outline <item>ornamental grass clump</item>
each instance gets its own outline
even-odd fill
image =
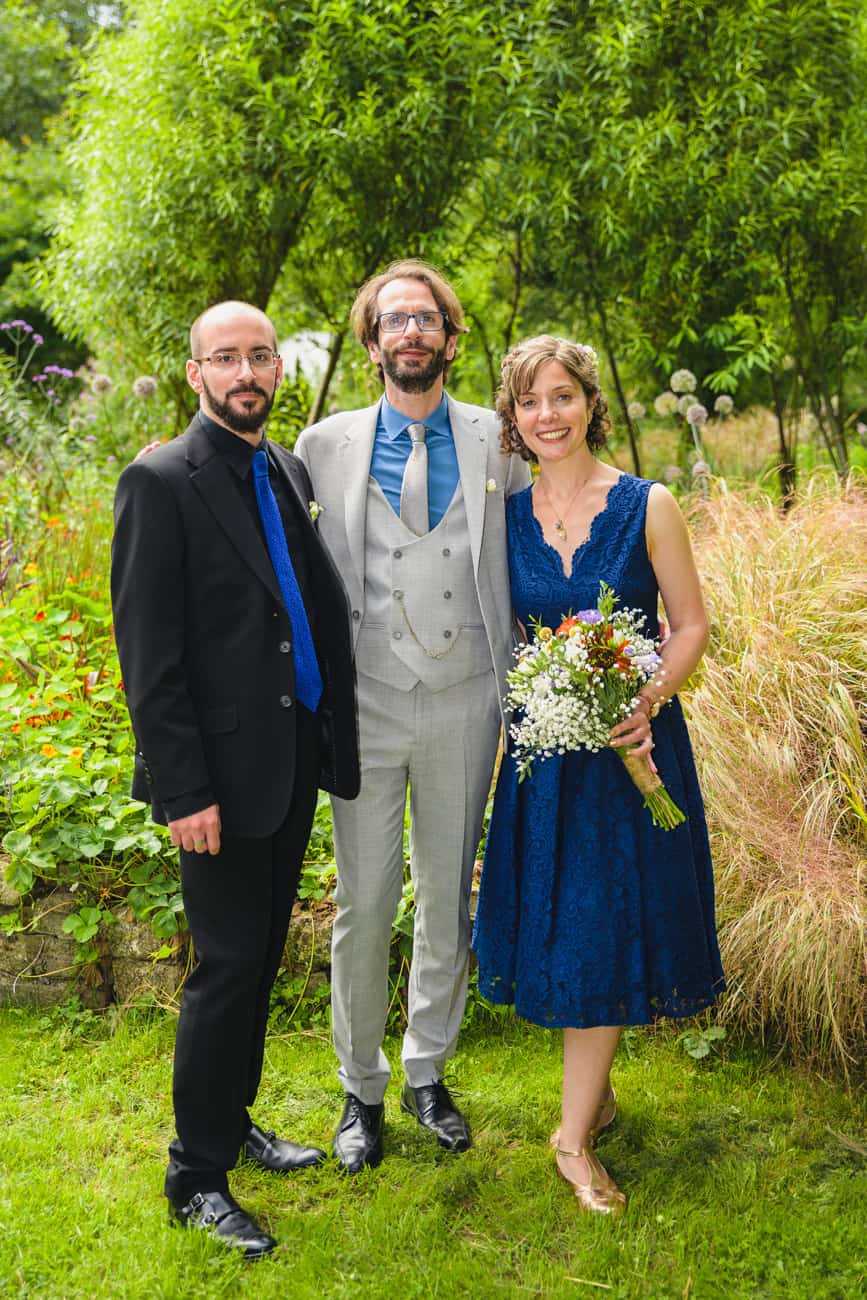
[[[730,496],[722,485],[689,506],[711,625],[711,641],[688,709],[706,801],[715,856],[720,944],[730,986],[720,1016],[782,1043],[794,1059],[851,1075],[863,1070],[867,1025],[867,757],[863,740],[867,709],[867,493],[862,480],[841,488],[816,479],[786,516],[770,500]]]

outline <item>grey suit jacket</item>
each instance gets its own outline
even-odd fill
[[[446,398],[454,440],[468,523],[474,577],[501,703],[506,693],[505,675],[512,661],[513,634],[505,520],[505,498],[530,484],[529,466],[517,456],[504,456],[499,447],[499,424],[492,411]],[[340,572],[349,594],[355,640],[364,615],[366,513],[369,476],[379,403],[365,409],[335,414],[303,431],[294,449],[310,473],[316,500],[320,507],[319,531]]]

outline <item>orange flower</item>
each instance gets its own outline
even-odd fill
[[[41,753],[47,757],[52,757],[56,756],[58,751],[56,749],[51,743],[46,743],[41,746]]]
[[[57,527],[61,521],[59,517],[55,516],[49,518],[45,521],[46,527],[51,528]]]
[[[576,616],[570,616],[563,620],[556,630],[556,635],[566,635],[579,621]]]
[[[20,722],[16,722],[10,727],[10,731],[14,734],[20,733],[21,726]]]
[[[80,760],[83,754],[83,748],[79,746],[74,746],[69,752],[69,757],[76,761]]]
[[[24,571],[25,575],[29,576],[33,576],[37,574],[38,570],[37,565],[31,562],[24,567]]]
[[[45,620],[46,615],[44,610],[38,610],[34,617],[34,620],[40,622]]]

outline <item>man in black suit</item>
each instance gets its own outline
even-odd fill
[[[360,783],[348,604],[343,585],[311,518],[312,491],[306,469],[296,457],[265,439],[264,425],[283,374],[272,324],[260,310],[239,302],[224,302],[203,313],[193,325],[186,379],[199,396],[199,411],[184,434],[125,468],[117,487],[112,555],[112,596],[117,644],[136,745],[133,796],[151,803],[155,821],[167,824],[180,853],[183,897],[196,960],[183,992],[175,1052],[173,1093],[176,1123],[165,1184],[172,1222],[207,1227],[250,1258],[267,1253],[276,1244],[230,1196],[226,1174],[241,1153],[269,1170],[284,1172],[319,1164],[326,1153],[278,1139],[254,1124],[249,1113],[261,1076],[270,990],[277,974],[319,786],[352,799]]]

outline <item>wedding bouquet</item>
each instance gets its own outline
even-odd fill
[[[509,692],[506,703],[519,713],[511,728],[520,781],[530,774],[534,760],[585,748],[593,753],[609,745],[609,730],[636,709],[638,692],[650,679],[661,685],[661,676],[656,676],[662,662],[655,643],[641,631],[646,620],[639,610],[615,609],[618,600],[612,588],[602,582],[597,607],[566,616],[556,629],[533,623],[534,639],[517,651],[516,664],[508,674]],[[669,830],[686,820],[645,758],[636,759],[628,749],[616,748],[657,827]]]

